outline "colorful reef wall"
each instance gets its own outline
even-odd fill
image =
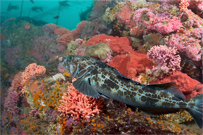
[[[17,134],[21,135],[38,134],[129,134],[195,134],[199,135],[203,132],[194,121],[190,114],[184,110],[180,110],[179,112],[154,116],[141,112],[138,107],[132,110],[122,103],[114,100],[101,97],[97,99],[84,95],[75,89],[72,84],[74,80],[69,73],[63,70],[59,64],[61,57],[69,55],[79,55],[93,57],[115,68],[123,75],[143,84],[157,84],[170,82],[174,82],[175,86],[183,93],[187,100],[199,95],[203,94],[203,71],[202,67],[203,59],[203,0],[158,0],[154,3],[153,0],[128,0],[130,1],[118,0],[113,1],[109,0],[95,0],[93,4],[92,10],[87,19],[78,24],[76,29],[72,31],[54,24],[49,24],[37,25],[33,22],[28,21],[20,18],[11,18],[5,21],[0,28],[1,30],[1,65],[0,69],[1,77],[1,134]]]

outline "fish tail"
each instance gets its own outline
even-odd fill
[[[195,97],[194,97],[188,101],[188,105],[189,104],[192,102],[196,103],[195,104],[195,106],[194,106],[191,108],[190,108],[187,110],[191,115],[199,127],[202,128],[203,126],[203,94]]]

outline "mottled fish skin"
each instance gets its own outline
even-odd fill
[[[146,108],[165,109],[178,109],[195,110],[198,105],[203,104],[201,99],[197,99],[195,98],[188,101],[184,101],[184,100],[167,91],[164,89],[159,88],[155,86],[146,85],[132,80],[122,75],[114,68],[102,62],[90,57],[74,55],[70,55],[66,57],[63,57],[62,64],[66,71],[79,80],[73,82],[73,86],[82,93],[89,96],[96,98],[101,94],[131,106]],[[87,92],[83,91],[83,87],[86,90],[88,86],[91,90],[97,92],[90,92],[92,91]],[[202,129],[203,122],[195,120]],[[87,82],[88,85],[83,85],[83,81]],[[200,108],[200,114],[202,114],[203,108]],[[82,84],[81,88],[75,86]],[[203,121],[202,117],[201,118]]]

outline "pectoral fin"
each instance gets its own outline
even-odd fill
[[[74,87],[76,89],[85,95],[86,95],[90,96],[94,98],[98,98],[99,97],[99,93],[96,91],[98,90],[96,90],[90,85],[89,78],[85,78],[83,79],[79,79],[73,82],[72,84]]]

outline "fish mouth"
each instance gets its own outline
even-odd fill
[[[58,65],[58,70],[60,73],[64,73],[67,72],[65,68],[64,69],[63,65],[61,61]]]

